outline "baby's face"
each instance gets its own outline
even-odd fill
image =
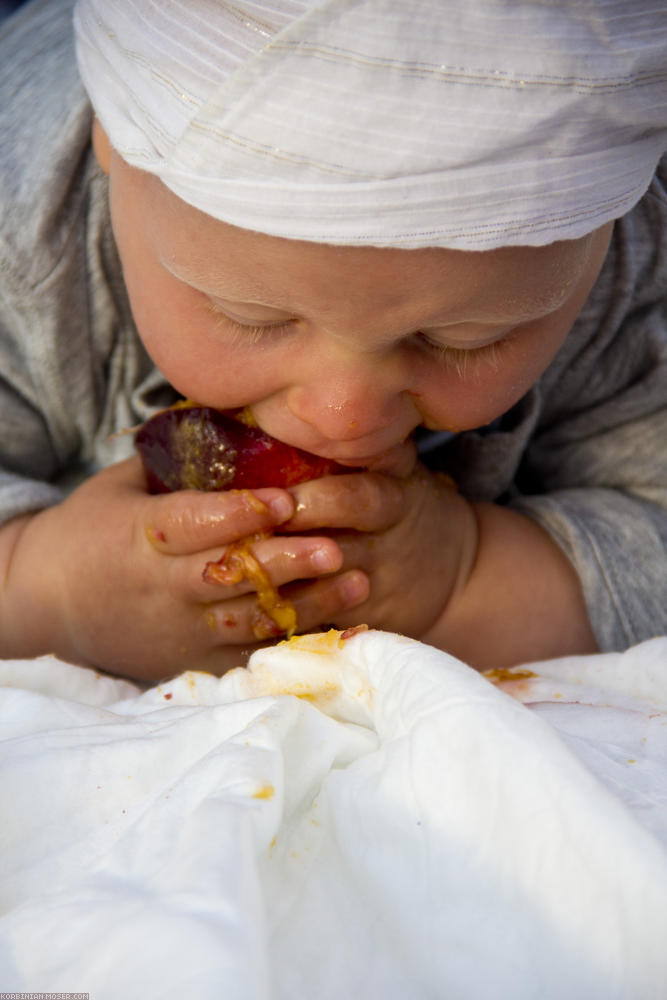
[[[419,423],[433,429],[467,429],[487,424],[514,404],[538,378],[558,351],[598,274],[608,245],[611,225],[583,238],[539,248],[504,248],[483,253],[441,249],[405,250],[333,246],[286,240],[236,228],[210,218],[181,201],[153,177],[129,167],[113,153],[111,164],[111,197],[113,224],[135,319],[144,344],[160,370],[180,393],[201,403],[225,409],[250,405],[259,424],[274,436],[315,453],[352,464],[368,464],[405,440]]]

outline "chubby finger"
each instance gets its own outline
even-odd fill
[[[369,591],[368,577],[360,571],[355,569],[306,584],[300,584],[282,589],[282,596],[292,602],[296,612],[297,632],[307,632],[330,620],[337,615],[362,603],[367,599]],[[257,601],[252,594],[237,599],[207,605],[201,609],[200,632],[213,647],[219,644],[243,645],[272,638],[279,638],[285,633],[258,608]]]
[[[340,613],[358,606],[368,599],[370,591],[370,582],[368,576],[359,569],[355,568],[306,585],[296,585],[285,589],[295,607],[297,615],[297,630],[302,633],[310,631],[326,622],[330,622]]]
[[[381,473],[363,472],[321,478],[294,487],[290,490],[296,502],[296,507],[293,517],[281,527],[281,531],[303,531],[318,528],[345,528],[360,531],[381,531],[390,527],[401,519],[405,510],[405,488],[402,480]]]
[[[342,567],[343,555],[336,541],[328,537],[302,536],[291,537],[282,535],[247,542],[249,552],[259,562],[273,587],[279,587],[297,580],[305,580],[336,572]],[[189,603],[228,600],[255,591],[255,584],[245,576],[239,577],[230,572],[225,579],[225,572],[207,573],[205,568],[210,564],[218,566],[219,549],[211,553],[199,553],[170,561],[166,571],[166,582],[174,596]]]
[[[160,552],[171,555],[180,555],[203,551],[226,544],[243,536],[271,530],[289,518],[294,513],[295,501],[287,491],[271,488],[253,490],[232,490],[221,492],[183,491],[146,498],[143,531],[150,542]]]

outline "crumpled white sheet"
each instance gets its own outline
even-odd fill
[[[250,670],[235,670],[221,679],[191,672],[143,693],[132,685],[49,659],[0,662],[0,989],[7,991],[87,991],[94,1000],[183,1000],[340,1000],[344,998],[446,1000],[665,1000],[667,987],[667,639],[655,639],[625,653],[559,660],[486,678],[445,654],[398,635],[369,631],[344,640],[337,633],[300,637],[253,655]]]

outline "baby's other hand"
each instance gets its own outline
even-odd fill
[[[313,481],[291,489],[297,503],[295,516],[280,530],[305,531],[326,529],[343,553],[341,575],[356,587],[361,600],[352,611],[343,610],[323,620],[344,627],[362,623],[420,638],[432,628],[453,596],[468,577],[475,555],[477,540],[476,520],[471,507],[457,492],[450,479],[418,466],[409,477],[402,479],[378,473],[360,473]],[[311,616],[307,588],[299,595],[304,615]]]

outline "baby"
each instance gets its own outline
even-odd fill
[[[149,681],[190,667],[220,672],[243,661],[257,642],[253,586],[212,584],[201,571],[233,541],[260,532],[253,552],[296,609],[299,631],[363,623],[417,637],[482,668],[628,645],[666,628],[667,459],[665,289],[667,202],[658,163],[667,142],[664,58],[656,23],[638,18],[632,65],[619,57],[618,21],[601,49],[595,25],[564,2],[540,10],[527,3],[515,22],[499,3],[427,4],[413,11],[393,0],[229,6],[205,0],[185,4],[80,0],[75,16],[81,91],[72,64],[70,9],[38,0],[11,21],[3,36],[3,133],[15,139],[3,157],[3,261],[0,528],[0,656],[23,657],[51,651],[66,659]],[[128,439],[109,437],[181,396],[217,408],[249,407],[258,425],[277,438],[350,467],[351,472],[286,489],[257,489],[258,503],[239,493],[148,495],[137,456],[117,460]],[[103,466],[70,490],[62,476],[90,465]]]

